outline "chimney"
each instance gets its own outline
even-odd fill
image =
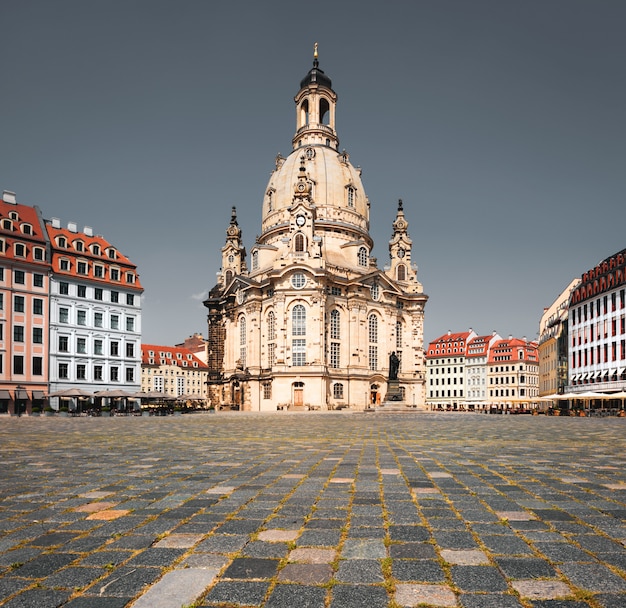
[[[83,231],[86,236],[92,237],[93,235],[93,231],[92,227],[88,226],[85,226]]]
[[[77,226],[76,222],[69,221],[71,222],[68,222],[67,230],[73,233],[77,233]]]
[[[55,217],[51,218],[51,223],[53,228],[60,229],[61,227],[61,223],[59,218],[53,218]]]
[[[3,193],[2,199],[3,199],[5,203],[17,205],[16,198],[16,194],[13,192],[5,190]]]

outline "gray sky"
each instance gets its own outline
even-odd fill
[[[206,334],[206,313],[201,301],[215,281],[232,205],[236,205],[248,250],[260,230],[262,197],[277,153],[289,154],[295,127],[294,95],[312,63],[313,43],[319,42],[320,67],[331,77],[338,96],[337,128],[341,145],[363,169],[363,180],[371,205],[371,230],[380,267],[386,263],[397,199],[403,199],[421,282],[430,298],[426,308],[425,337],[427,342],[449,330],[536,337],[540,316],[572,279],[624,246],[626,163],[625,1],[621,0],[519,0],[337,1],[81,0],[0,0],[1,45],[0,50],[0,189],[15,190],[20,203],[40,206],[45,216],[91,226],[137,263],[144,289],[143,338],[146,343],[174,344],[195,332]]]

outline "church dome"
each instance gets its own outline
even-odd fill
[[[372,245],[369,233],[369,204],[361,179],[361,171],[352,165],[346,152],[339,150],[339,141],[335,128],[335,112],[337,96],[332,87],[331,79],[320,69],[316,52],[312,68],[301,82],[299,91],[294,99],[296,106],[296,131],[292,141],[293,151],[285,158],[279,155],[276,160],[276,167],[269,180],[264,196],[261,243],[271,243],[283,236],[289,229],[291,214],[297,203],[307,204],[314,217],[316,233],[331,231],[336,234],[340,233],[345,241],[361,240]]]

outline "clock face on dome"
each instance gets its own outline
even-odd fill
[[[403,248],[400,248],[398,251],[398,257],[402,258],[404,257],[406,252],[405,251]]]
[[[299,185],[298,183],[297,190],[300,192],[304,192],[306,187],[304,183],[300,183]]]
[[[301,215],[298,215],[296,218],[296,224],[300,227],[301,227],[305,224],[306,220],[305,216]]]

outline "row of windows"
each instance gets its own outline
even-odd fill
[[[572,310],[572,319],[574,324],[579,324],[584,321],[594,318],[594,312],[596,317],[618,310],[618,292],[612,292],[609,298],[609,294],[599,298],[594,302],[586,303]],[[619,308],[623,310],[626,306],[626,296],[625,289],[619,290]]]
[[[84,241],[77,239],[71,242],[75,250],[79,252],[85,252],[86,250]],[[65,236],[57,236],[55,240],[57,246],[64,249],[69,247],[68,241]],[[98,256],[103,255],[102,250],[99,244],[93,243],[88,247],[92,254]],[[105,250],[105,254],[110,259],[117,259],[117,252],[113,247],[109,247]]]
[[[594,347],[581,349],[572,353],[572,368],[582,367],[584,366],[626,360],[626,340],[621,340],[619,344],[615,341]]]
[[[43,376],[43,358],[38,356],[33,356],[30,361],[31,365],[30,371],[26,369],[26,358],[22,355],[14,355],[13,360],[12,373],[15,375],[22,375]],[[4,373],[4,362],[3,355],[0,353],[0,373]]]
[[[58,363],[58,380],[65,380],[104,381],[104,366],[100,365],[94,365],[90,367],[84,364],[76,364],[74,368],[74,378],[70,378],[70,363]],[[122,370],[124,374],[125,382],[135,382],[135,368],[131,367],[127,367],[121,370],[118,366],[112,366],[108,368],[108,377],[107,381],[114,382],[120,382],[122,377],[120,373]],[[91,377],[88,376],[91,371]]]
[[[17,258],[27,258],[29,249],[27,245],[18,242],[13,244],[13,255]],[[34,246],[32,248],[32,255],[34,260],[39,261],[45,261],[45,251],[44,247]],[[10,247],[4,239],[0,239],[0,253],[7,253]]]
[[[14,229],[14,222],[19,222],[19,214],[15,211],[11,211],[8,218],[2,218],[2,230],[13,231]],[[20,224],[19,228],[22,233],[28,235],[33,235],[33,226],[27,222]]]
[[[22,270],[13,270],[13,284],[22,285],[26,285],[26,279],[29,274]],[[32,283],[33,287],[44,288],[44,275],[40,273],[32,273]],[[5,279],[4,274],[4,268],[0,268],[0,282],[4,282]]]
[[[86,261],[76,261],[76,273],[80,275],[87,276],[89,273],[90,264]],[[93,275],[95,278],[104,279],[106,278],[106,267],[98,264],[93,264]],[[59,258],[59,271],[68,272],[72,269],[72,263],[70,259],[66,258]],[[118,268],[109,268],[109,280],[117,282],[121,281],[122,271]],[[136,281],[136,275],[132,272],[128,271],[124,273],[125,282],[129,284],[134,284]]]
[[[13,325],[13,341],[17,343],[25,343],[25,327],[21,325]],[[43,344],[43,328],[39,327],[32,327],[32,344]],[[0,323],[0,340],[4,340],[4,325]]]
[[[76,313],[75,324],[82,326],[88,326],[88,311],[83,309],[78,309],[74,312]],[[59,315],[58,322],[64,324],[69,324],[72,322],[71,317],[71,310],[66,307],[59,307]],[[93,321],[92,326],[96,328],[103,328],[105,324],[105,312],[93,311]],[[108,328],[115,330],[120,330],[120,323],[121,315],[109,313]],[[135,316],[125,316],[125,323],[126,331],[131,332],[135,332],[136,322]]]
[[[615,318],[601,320],[583,327],[573,328],[572,333],[572,346],[580,345],[586,343],[609,338],[609,336],[614,337],[618,335],[618,326],[619,328],[619,334],[622,335],[626,333],[626,316],[622,315],[619,319]]]
[[[105,340],[98,338],[94,338],[91,343],[91,353],[88,350],[89,339],[85,337],[77,336],[75,339],[75,352],[78,354],[90,354],[101,356],[105,354],[104,350]],[[136,350],[134,342],[125,342],[125,348],[123,343],[114,340],[108,343],[108,355],[115,357],[121,357],[124,350],[126,358],[134,358]],[[58,352],[63,353],[67,353],[71,352],[70,348],[71,336],[59,335],[57,343]]]
[[[25,296],[19,295],[14,295],[13,302],[13,313],[22,313],[29,312],[33,315],[43,315],[43,299],[39,298],[33,298],[31,302],[32,304],[32,310],[27,312],[27,300]],[[4,294],[0,293],[0,310],[4,310]]]
[[[78,284],[74,293],[74,286],[66,282],[59,282],[59,295],[75,295],[80,298],[87,298],[99,301],[103,301],[106,293],[108,296],[108,301],[112,303],[120,303],[120,295],[125,295],[115,290],[105,290],[102,288],[96,287],[92,288],[85,285]],[[135,294],[129,293],[125,294],[126,305],[131,306],[135,306]]]

